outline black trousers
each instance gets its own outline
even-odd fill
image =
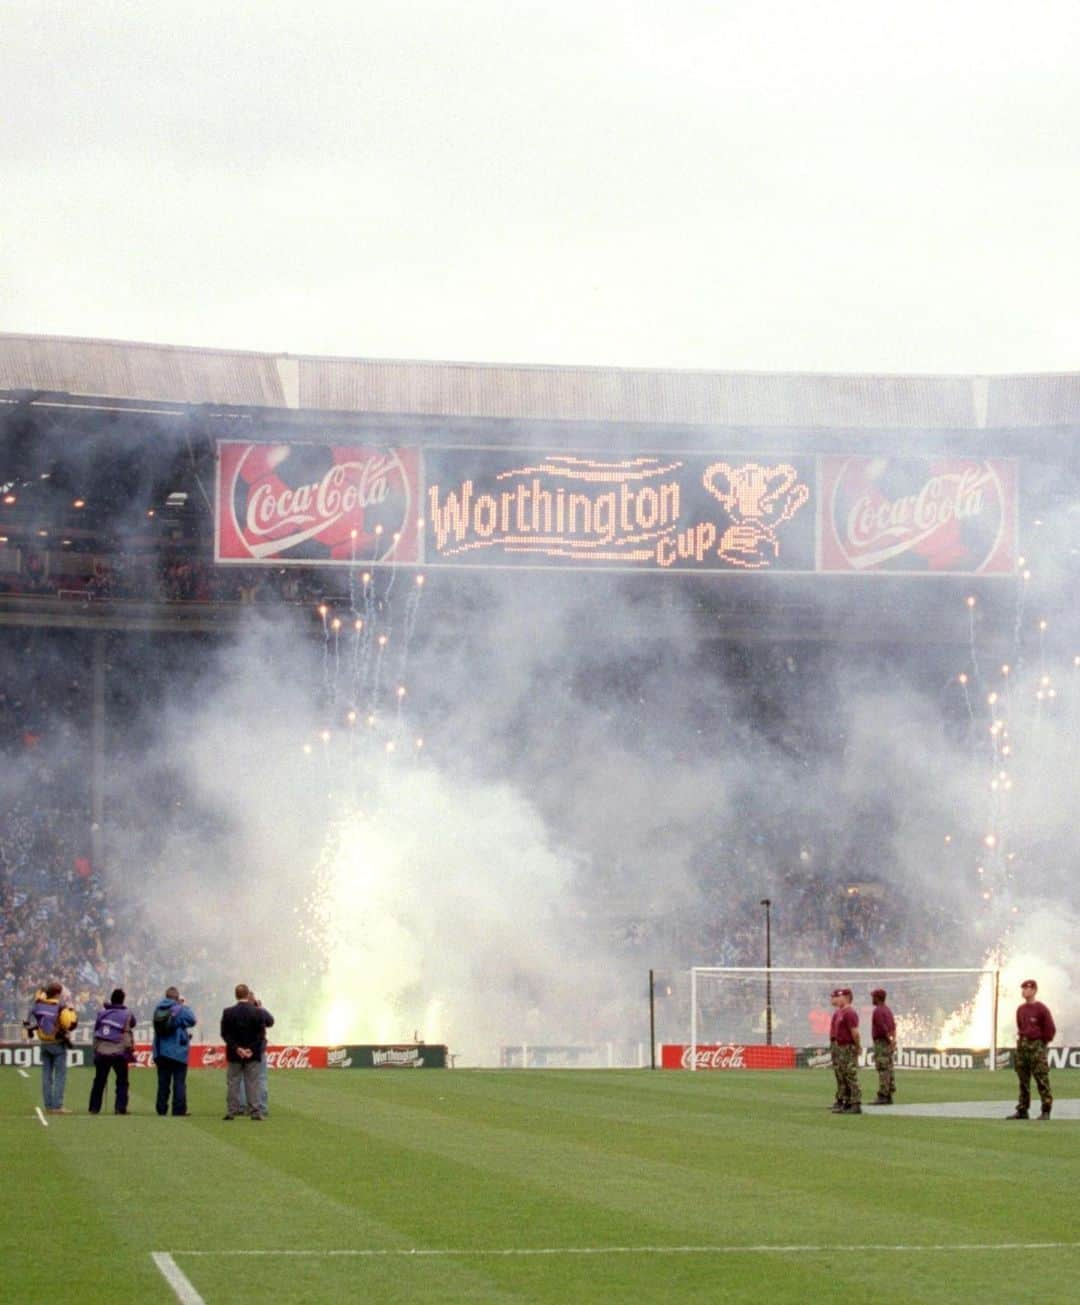
[[[129,1093],[129,1066],[125,1055],[104,1055],[94,1054],[95,1074],[91,1090],[88,1109],[93,1115],[100,1112],[103,1103],[110,1071],[116,1071],[115,1113],[127,1113]]]
[[[156,1103],[157,1115],[164,1115],[168,1113],[170,1093],[172,1094],[172,1112],[174,1116],[187,1115],[186,1079],[188,1067],[186,1063],[165,1057],[158,1057],[156,1061],[158,1084]]]

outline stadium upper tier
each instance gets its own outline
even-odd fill
[[[671,426],[934,431],[1017,430],[1080,425],[1080,373],[997,377],[773,374],[330,358],[20,334],[0,334],[0,396],[10,401],[112,401],[119,405],[181,406],[198,405],[328,413],[587,423],[627,423]]]

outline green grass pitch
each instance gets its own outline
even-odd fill
[[[131,1117],[85,1115],[91,1073],[71,1070],[65,1104],[79,1113],[39,1123],[40,1073],[0,1072],[0,1153],[2,1157],[0,1299],[18,1305],[177,1300],[151,1253],[169,1251],[198,1302],[553,1302],[904,1302],[1066,1302],[1080,1298],[1080,1122],[1008,1123],[1002,1120],[830,1116],[831,1076],[824,1072],[473,1071],[283,1072],[271,1076],[271,1119],[223,1123],[224,1076],[195,1070],[188,1077],[193,1118],[160,1120],[153,1113],[154,1075],[134,1071]],[[1004,1116],[1016,1098],[1011,1074],[906,1072],[899,1077],[904,1101],[1000,1099]],[[1080,1095],[1080,1074],[1060,1072],[1053,1079],[1058,1098]]]

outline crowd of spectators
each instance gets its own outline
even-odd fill
[[[20,556],[11,549],[0,548],[0,594],[46,597],[66,596],[92,600],[159,602],[264,604],[268,603],[307,604],[334,597],[347,581],[319,569],[302,567],[254,567],[218,566],[193,554],[165,552],[152,556],[118,554],[102,557],[66,556],[63,566],[50,566],[50,554],[25,549]]]
[[[27,796],[8,806],[0,820],[0,1023],[10,1026],[23,1020],[35,988],[56,977],[69,989],[84,1029],[92,1023],[92,1015],[114,986],[125,987],[129,1007],[145,1022],[166,986],[176,983],[193,1004],[205,1011],[208,1003],[219,1007],[229,985],[206,946],[178,956],[164,953],[157,935],[124,900],[112,902],[105,880],[88,855],[89,813],[62,809]]]
[[[113,919],[109,912],[102,882],[89,857],[89,812],[60,800],[55,769],[43,760],[25,758],[21,794],[9,795],[0,824],[0,1014],[5,1023],[22,1018],[35,985],[59,974],[81,1004],[96,1000],[110,979],[108,959]],[[33,742],[22,744],[29,751],[44,746],[34,735]]]
[[[952,936],[955,924],[946,908],[936,904],[909,902],[899,890],[876,881],[853,883],[808,874],[787,876],[782,893],[770,901],[771,960],[776,965],[811,968],[898,968],[946,965],[948,956],[934,957],[943,939]],[[701,963],[722,966],[761,966],[766,962],[765,910],[757,896],[730,902],[721,914],[688,919],[685,941],[691,953],[702,958]]]
[[[219,1005],[228,985],[208,947],[190,949],[182,958],[163,952],[157,931],[147,925],[143,903],[110,890],[110,881],[95,862],[91,807],[89,752],[90,726],[88,676],[77,640],[53,632],[11,631],[5,633],[5,673],[0,690],[0,1022],[10,1030],[24,1018],[35,989],[55,977],[66,985],[87,1029],[94,1011],[116,985],[126,988],[129,1006],[144,1020],[168,984],[186,985],[189,999]]]

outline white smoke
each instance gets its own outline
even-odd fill
[[[997,857],[979,852],[992,808],[981,702],[974,735],[944,730],[942,690],[902,657],[779,660],[758,649],[748,678],[737,683],[695,645],[688,618],[669,607],[653,629],[615,587],[584,597],[576,584],[466,588],[459,580],[432,576],[443,605],[421,610],[412,647],[384,653],[382,701],[370,726],[364,701],[350,724],[346,709],[371,688],[345,637],[322,645],[314,628],[262,620],[204,667],[194,700],[173,701],[153,738],[204,825],[172,819],[151,865],[115,830],[112,880],[128,894],[144,894],[146,881],[167,883],[176,907],[162,941],[175,950],[201,948],[259,991],[278,1015],[281,1035],[311,1041],[445,1040],[468,1063],[492,1063],[503,1045],[647,1039],[644,980],[649,965],[713,963],[742,902],[772,895],[781,920],[790,871],[820,870],[827,887],[853,878],[883,881],[889,915],[876,964],[980,966],[992,949],[1007,956],[1004,994],[1017,968],[1034,970],[1065,1034],[1071,1023],[1067,931],[1070,860],[1060,860],[1077,785],[1069,712],[1040,713],[1033,747],[1015,710],[1016,792]],[[916,956],[905,952],[909,911],[940,911],[941,929]],[[636,952],[610,925],[622,918],[642,920],[648,949]],[[790,964],[801,921],[789,918],[774,945]],[[1018,882],[1004,848],[1040,848]],[[1036,919],[1020,912],[1033,894],[1060,902]],[[403,666],[408,694],[395,702],[394,685]],[[761,730],[762,712],[781,718],[775,730]]]

